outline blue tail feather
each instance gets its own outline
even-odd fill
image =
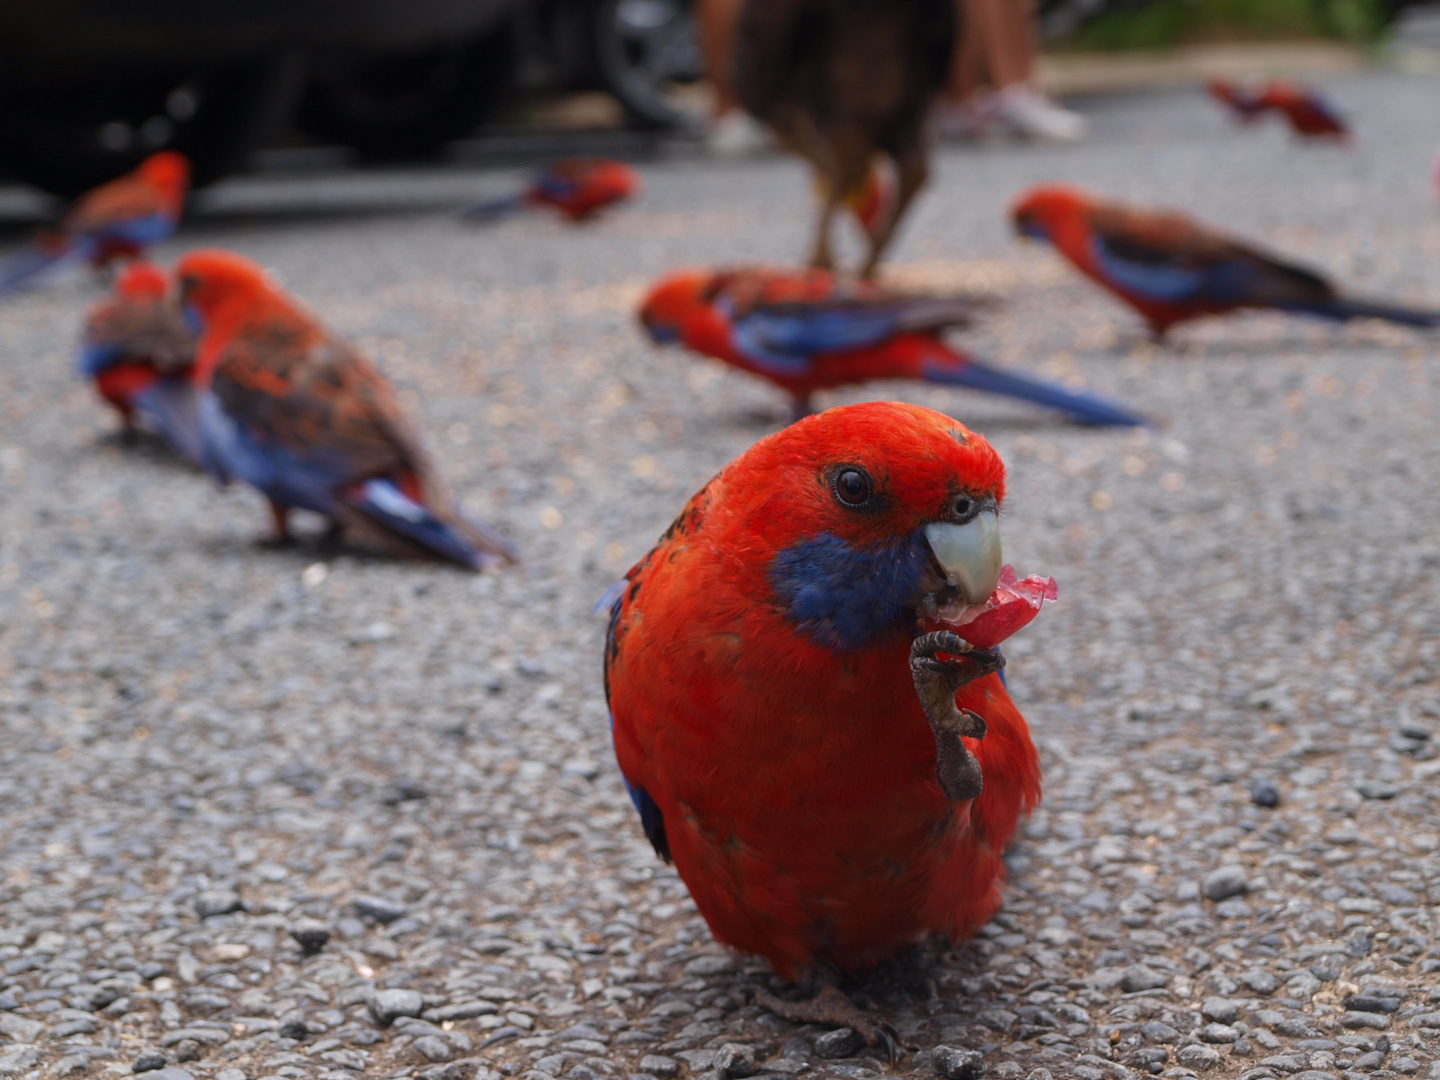
[[[429,549],[438,555],[477,570],[517,558],[512,544],[487,529],[466,521],[463,527],[443,520],[428,508],[405,495],[393,481],[386,479],[371,479],[344,494],[345,503],[388,529]]]
[[[928,381],[964,387],[1009,396],[1065,412],[1080,423],[1099,426],[1146,426],[1148,421],[1116,403],[1094,394],[1071,391],[1052,383],[967,360],[963,366],[954,367],[931,364],[925,372]]]
[[[135,398],[135,403],[147,420],[172,447],[192,462],[199,464],[202,452],[197,398],[193,384],[188,378],[162,378]]]
[[[72,247],[59,255],[32,248],[13,257],[0,266],[0,298],[39,284],[42,277],[61,268],[79,257]]]
[[[480,222],[497,220],[523,209],[525,202],[524,192],[478,203],[461,212],[464,218]]]

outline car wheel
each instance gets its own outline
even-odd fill
[[[417,53],[352,60],[338,59],[317,61],[295,122],[301,129],[316,138],[349,146],[368,159],[389,160],[434,156],[449,142],[470,134],[494,109],[512,85],[518,55],[513,26],[508,22],[475,41],[433,48]]]
[[[289,57],[232,69],[191,72],[179,70],[115,73],[38,86],[0,83],[0,168],[15,178],[68,199],[133,168],[145,157],[161,149],[176,149],[191,158],[193,185],[209,184],[242,166],[248,155],[288,111],[299,84],[299,59]]]
[[[703,71],[690,0],[598,0],[593,12],[594,28],[591,38],[595,52],[595,68],[605,88],[613,93],[636,122],[649,127],[676,127],[699,121],[699,111],[691,105],[684,90],[702,76]]]

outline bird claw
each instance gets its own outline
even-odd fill
[[[837,1027],[848,1027],[860,1035],[868,1046],[880,1046],[884,1049],[889,1066],[892,1070],[899,1060],[900,1045],[898,1033],[890,1023],[854,1006],[842,992],[833,986],[826,986],[810,1000],[799,1002],[786,1001],[762,989],[756,992],[755,1003],[776,1015],[795,1023],[821,1023]]]
[[[954,699],[956,691],[968,682],[1003,669],[1005,661],[1000,652],[976,648],[953,632],[937,631],[920,636],[912,644],[910,665],[918,697],[929,721],[937,743],[937,780],[948,798],[957,802],[977,798],[983,789],[983,774],[978,760],[963,742],[963,738],[984,739],[987,729],[985,720],[971,710],[958,708]],[[950,659],[938,660],[939,653],[945,653]]]

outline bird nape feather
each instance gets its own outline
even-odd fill
[[[867,228],[868,252],[860,273],[871,276],[910,202],[928,178],[927,116],[945,82],[956,29],[952,0],[747,0],[739,18],[736,41],[736,92],[744,108],[772,128],[781,144],[812,163],[822,199],[811,264],[829,269],[835,263],[829,234],[837,211],[863,194],[877,160],[888,157],[895,165],[896,191],[886,219]]]

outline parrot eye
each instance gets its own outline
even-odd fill
[[[952,505],[952,514],[956,519],[963,520],[969,517],[973,511],[976,505],[974,500],[968,496],[964,495],[960,495],[954,501]]]
[[[851,465],[840,469],[835,475],[833,482],[834,493],[841,503],[850,507],[860,507],[869,501],[872,493],[872,482],[863,469]]]

